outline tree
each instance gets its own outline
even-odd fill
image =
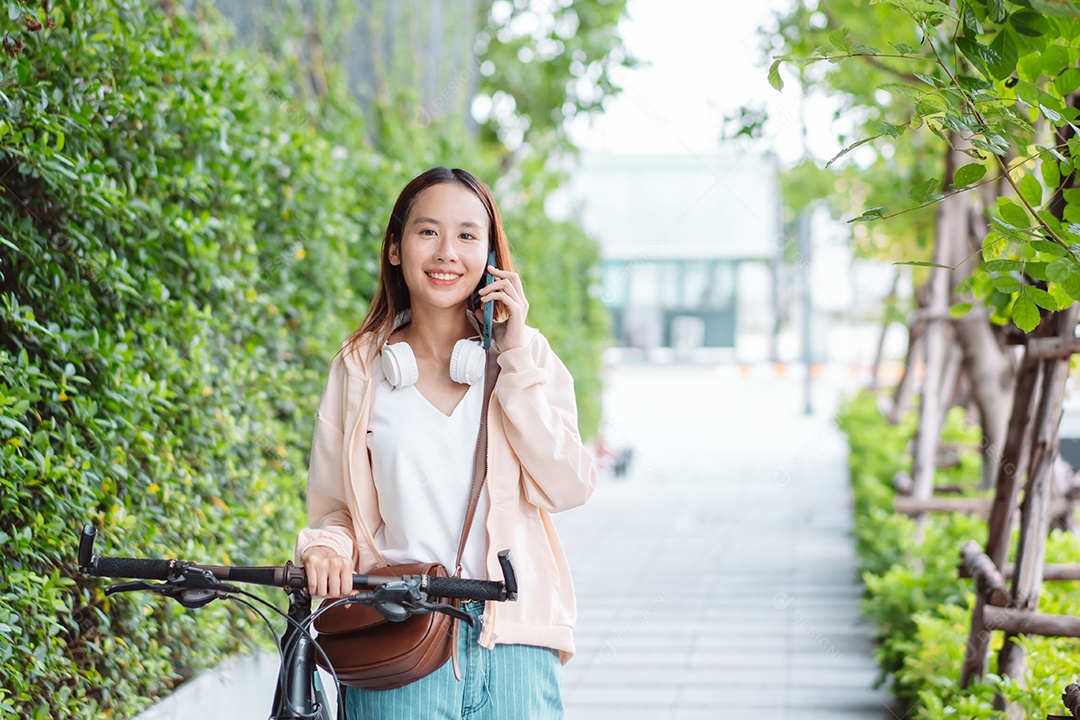
[[[1080,294],[1080,208],[1071,190],[1058,188],[1072,176],[1076,142],[1071,133],[1078,114],[1068,98],[1080,85],[1075,38],[1080,29],[1080,10],[1070,3],[1045,0],[964,0],[955,5],[942,1],[896,0],[873,5],[855,0],[838,0],[811,7],[801,2],[778,22],[770,81],[781,89],[784,64],[797,69],[807,85],[839,96],[843,118],[854,118],[839,136],[846,147],[826,165],[858,190],[842,194],[860,204],[844,208],[859,224],[854,233],[864,250],[889,259],[925,257],[915,262],[928,275],[929,319],[926,343],[930,389],[944,364],[944,336],[948,325],[958,341],[983,428],[985,478],[994,471],[1008,416],[1014,362],[1005,344],[1010,325],[1028,332],[1040,322],[1040,309],[1052,312],[1072,304]],[[927,242],[920,237],[934,211],[933,258],[926,258]],[[924,457],[916,459],[916,471],[926,478],[933,468],[924,447]],[[922,433],[934,434],[931,413],[925,413]]]

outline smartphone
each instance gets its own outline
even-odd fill
[[[483,317],[483,347],[485,351],[490,348],[491,340],[494,302],[489,302],[484,304]],[[483,286],[486,286],[494,281],[494,276],[485,269],[483,282]],[[493,249],[489,254],[488,259],[488,265],[497,267],[496,261],[497,259],[496,253]]]
[[[483,347],[486,351],[490,348],[491,340],[494,303],[491,302],[483,304]],[[474,309],[480,305],[481,301],[479,295],[479,290],[494,281],[494,276],[484,268],[485,270],[481,283],[470,299],[470,306]],[[496,251],[492,250],[489,254],[487,264],[498,268]]]

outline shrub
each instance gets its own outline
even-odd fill
[[[1031,718],[1061,713],[1060,693],[1066,684],[1074,681],[1080,640],[1031,636],[1021,640],[1027,650],[1028,671],[1022,681],[991,675],[961,691],[958,682],[969,632],[974,599],[972,581],[959,578],[959,548],[968,539],[986,544],[986,520],[953,514],[928,514],[920,521],[892,512],[892,476],[907,463],[904,449],[914,429],[914,417],[890,427],[877,411],[874,397],[864,393],[842,407],[837,422],[849,437],[851,474],[855,499],[855,530],[866,593],[861,607],[875,625],[878,642],[875,653],[882,670],[882,681],[891,676],[902,714],[927,720],[947,718],[1005,718],[1005,713],[993,709],[996,694],[1023,710]],[[1050,581],[1042,587],[1039,612],[1070,614],[1080,601],[1080,585]],[[1046,547],[1046,562],[1077,562],[1080,557],[1080,539],[1066,532],[1050,531]],[[971,450],[962,456],[960,467],[938,474],[942,481],[975,488],[982,470],[977,452]],[[953,409],[943,433],[945,441],[971,443],[977,440],[957,409]],[[990,664],[992,669],[1003,633],[994,633]]]

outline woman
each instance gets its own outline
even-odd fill
[[[344,700],[348,718],[527,718],[531,720],[562,717],[561,666],[573,655],[574,593],[568,567],[549,514],[581,505],[591,496],[596,472],[578,434],[573,379],[540,332],[526,325],[528,302],[513,266],[497,207],[487,187],[465,170],[432,168],[411,181],[396,201],[383,239],[378,289],[367,316],[334,358],[318,410],[308,480],[308,527],[298,534],[295,560],[306,568],[312,596],[343,597],[351,592],[351,575],[379,566],[408,562],[442,562],[452,574],[473,472],[473,454],[479,429],[484,379],[461,377],[462,357],[482,351],[475,340],[485,303],[495,303],[493,336],[500,372],[490,403],[487,477],[462,561],[463,577],[501,578],[496,552],[509,547],[517,569],[520,599],[511,603],[468,603],[462,607],[481,621],[473,628],[460,624],[461,682],[448,662],[434,673],[395,690],[376,691],[347,688]],[[479,290],[479,306],[470,301],[488,270],[495,280]],[[495,251],[497,266],[486,266],[490,251]]]

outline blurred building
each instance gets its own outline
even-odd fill
[[[734,146],[709,154],[619,156],[583,153],[566,186],[552,199],[548,209],[555,216],[577,218],[601,246],[603,262],[602,298],[611,315],[616,345],[650,354],[667,349],[680,356],[722,347],[762,359],[774,356],[777,327],[777,270],[783,248],[776,160],[772,155],[749,152]]]

